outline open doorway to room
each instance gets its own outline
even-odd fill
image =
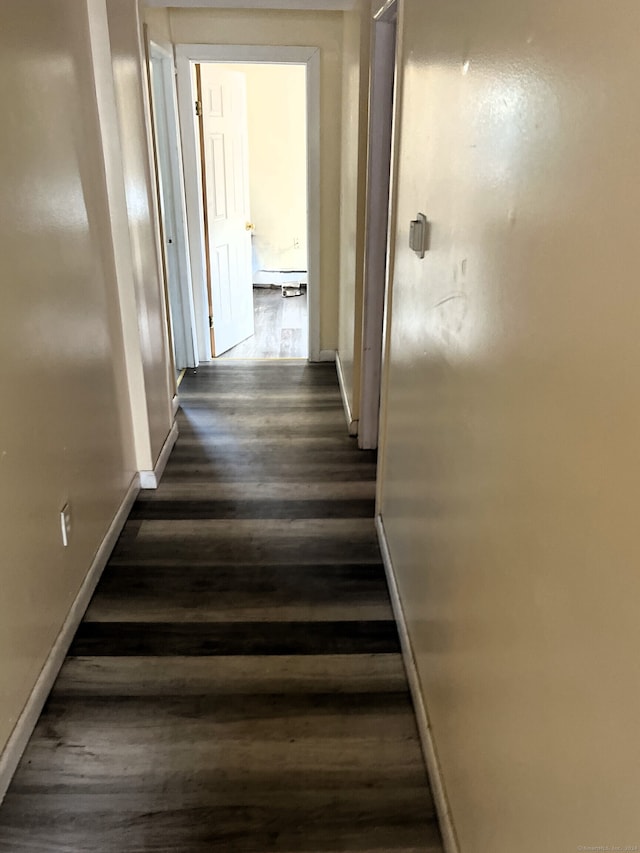
[[[383,389],[383,366],[385,351],[385,314],[388,320],[391,309],[391,292],[390,283],[393,279],[393,244],[395,229],[393,219],[394,137],[394,125],[398,95],[396,91],[397,31],[397,0],[379,0],[380,6],[373,16],[373,30],[369,92],[369,143],[367,165],[367,180],[363,333],[360,387],[361,391],[358,441],[360,449],[374,449],[378,447],[381,396]]]
[[[317,291],[319,245],[319,69],[317,49],[308,48],[178,45],[176,51],[178,70],[178,89],[197,332],[201,341],[204,333],[211,358],[319,358],[319,301]]]
[[[177,108],[174,80],[173,53],[152,41],[149,46],[149,87],[154,158],[157,178],[158,203],[161,229],[161,251],[164,270],[169,326],[169,335],[172,345],[174,366],[179,377],[185,368],[198,365],[198,355],[188,247],[185,203],[178,131]]]
[[[307,232],[306,70],[303,65],[198,63],[194,68],[199,112],[200,150],[206,235],[205,242],[209,244],[207,282],[213,308],[212,349],[216,358],[304,358],[308,357],[307,308],[308,263]],[[236,327],[233,314],[225,314],[238,301],[237,317],[244,308],[236,295],[244,277],[248,286],[250,275],[253,328],[249,335],[250,323]],[[238,253],[235,258],[225,249],[221,264],[220,245],[229,238],[230,208],[239,216],[239,239],[231,251]]]

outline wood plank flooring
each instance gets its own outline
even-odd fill
[[[85,616],[0,811],[0,852],[103,853],[237,851],[241,853],[438,853],[442,851],[373,524],[375,455],[359,451],[346,433],[334,366],[284,362],[220,362],[187,373],[181,386],[180,436],[158,491],[141,493]]]
[[[307,296],[306,292],[299,296],[283,298],[280,288],[255,287],[253,293],[255,334],[221,355],[218,359],[307,358],[308,354],[307,327]]]

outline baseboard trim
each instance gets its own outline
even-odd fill
[[[319,354],[319,362],[336,362],[336,350],[330,349],[326,350],[321,350]]]
[[[173,420],[175,420],[180,406],[180,402],[178,394],[175,394],[172,400],[172,416]]]
[[[174,445],[178,437],[178,428],[175,420],[165,441],[153,471],[144,470],[139,472],[140,482],[140,488],[144,490],[157,488]]]
[[[140,490],[139,479],[137,473],[133,478],[121,503],[98,549],[67,616],[23,709],[4,750],[0,756],[0,804],[2,802],[53,685],[63,663],[74,636],[88,606],[92,595]]]
[[[403,658],[414,705],[421,744],[437,812],[445,853],[459,853],[459,847],[454,828],[444,784],[421,687],[413,650],[400,597],[382,517],[379,513],[376,517],[376,527],[393,609],[400,637]]]
[[[353,418],[346,387],[343,370],[339,353],[336,351],[335,356],[335,360],[338,379],[341,395],[345,416],[347,422],[348,430],[350,436],[357,436],[358,432],[358,420]]]

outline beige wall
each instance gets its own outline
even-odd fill
[[[251,218],[256,228],[252,240],[255,260],[259,269],[278,270],[307,270],[307,150],[306,127],[306,75],[304,65],[228,65],[231,70],[240,71],[246,75],[247,95],[250,194]],[[298,249],[294,244],[297,238]]]
[[[0,106],[3,116],[0,149],[3,191],[0,197],[0,239],[3,273],[0,339],[3,409],[0,421],[0,588],[0,747],[1,751],[32,688],[96,550],[134,474],[135,465],[116,288],[99,137],[97,131],[86,15],[77,0],[4,0],[0,33]],[[61,544],[59,511],[67,500],[72,504],[72,537],[67,550]]]
[[[156,424],[155,443],[159,443],[162,416],[168,429],[168,396],[163,379],[162,351],[153,343],[155,366],[148,375],[140,357],[140,342],[125,354],[124,328],[152,327],[151,295],[157,282],[153,265],[138,267],[145,284],[145,312],[122,298],[133,284],[129,224],[140,229],[150,213],[144,203],[127,217],[122,169],[118,174],[119,147],[105,3],[92,0],[91,28],[85,2],[70,0],[4,0],[0,16],[0,107],[3,117],[0,139],[0,250],[3,274],[0,320],[0,370],[3,405],[0,426],[0,754],[4,748],[32,690],[99,547],[139,467],[140,424],[133,429],[131,380],[134,373],[159,377],[154,399],[147,408],[142,399],[147,448],[152,444],[147,422]],[[69,547],[62,547],[59,514],[66,502],[71,506],[72,527]],[[100,127],[98,118],[109,119],[109,105],[114,121]],[[136,186],[142,200],[147,189],[139,182]]]
[[[146,10],[145,15],[150,37],[175,43],[276,45],[295,46],[319,46],[321,53],[321,122],[322,132],[320,157],[321,179],[321,268],[320,345],[323,350],[336,349],[338,341],[338,311],[340,191],[340,132],[342,13],[263,10],[171,9],[166,13],[162,10]]]
[[[142,2],[140,10],[144,20],[144,25],[147,29],[149,38],[157,42],[167,45],[171,44],[171,34],[169,8],[148,8]]]
[[[362,338],[362,313],[364,254],[368,117],[368,73],[371,17],[369,0],[363,0],[354,11],[344,13],[342,130],[340,251],[339,346],[339,353],[347,395],[353,419],[358,420],[360,400],[360,369]]]
[[[120,139],[133,268],[133,277],[138,321],[136,332],[139,338],[147,418],[147,431],[150,437],[151,467],[155,464],[171,426],[172,417],[170,403],[175,387],[169,359],[161,262],[156,234],[155,191],[151,170],[143,89],[147,84],[140,51],[136,0],[106,0],[117,110],[120,127]]]
[[[568,853],[585,845],[640,845],[638,708],[640,703],[639,541],[638,537],[640,293],[632,260],[640,213],[639,3],[629,0],[609,4],[548,0],[457,0],[441,3],[406,0],[397,249],[390,342],[390,369],[382,511],[454,821],[463,853]],[[409,220],[423,210],[432,222],[431,250],[422,262],[407,249]]]

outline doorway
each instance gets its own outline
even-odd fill
[[[174,82],[174,66],[172,52],[151,41],[149,48],[150,95],[162,245],[162,255],[165,273],[170,331],[175,366],[178,376],[185,368],[197,366],[198,359],[194,309],[186,227],[186,214],[177,123],[177,107]]]
[[[202,179],[208,291],[212,317],[211,344],[214,358],[308,358],[307,289],[308,285],[307,206],[306,70],[302,64],[260,64],[196,63],[195,78],[199,117],[199,150]],[[244,317],[245,288],[249,305],[245,306],[252,316]],[[235,235],[232,217],[236,215]]]
[[[367,182],[363,320],[363,343],[360,386],[361,390],[358,441],[360,449],[374,449],[378,447],[380,409],[384,352],[384,328],[390,308],[389,283],[392,279],[393,235],[391,203],[394,165],[393,158],[395,110],[399,95],[396,91],[397,31],[397,0],[381,0],[381,6],[373,17],[371,67],[369,93],[369,143],[367,169]]]
[[[317,48],[177,45],[178,95],[184,162],[192,277],[194,282],[196,331],[199,349],[207,349],[208,358],[266,358],[301,357],[319,361],[319,53]],[[236,128],[225,123],[223,104],[240,103],[247,102],[246,154]],[[224,324],[225,314],[237,323],[230,337]],[[246,161],[246,180],[237,172],[242,160]],[[236,290],[240,279],[249,295],[248,299]],[[225,181],[214,180],[225,168],[228,172]],[[226,112],[238,116],[235,106]],[[251,308],[250,327],[247,306]]]

